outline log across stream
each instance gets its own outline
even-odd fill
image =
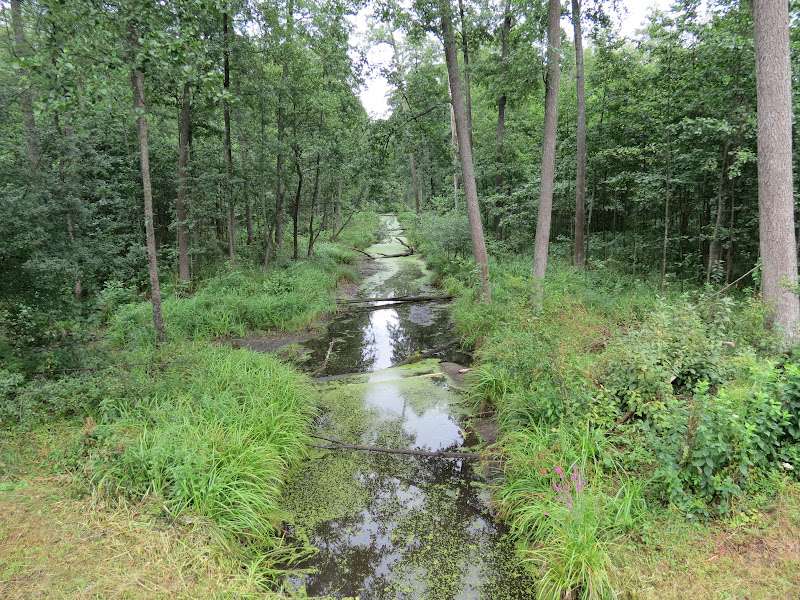
[[[368,270],[355,299],[329,323],[325,334],[304,344],[312,353],[309,369],[318,379],[320,413],[316,423],[311,457],[293,475],[284,493],[294,537],[307,540],[320,550],[287,581],[288,588],[303,589],[310,596],[371,599],[529,598],[533,587],[514,557],[513,546],[491,515],[487,492],[481,484],[475,454],[464,434],[466,412],[456,388],[439,367],[439,359],[460,362],[466,358],[457,351],[447,299],[436,289],[421,257],[417,253],[389,258],[364,259]],[[404,254],[408,247],[395,216],[383,216],[386,239],[365,251],[372,256]],[[424,300],[386,303],[387,297]],[[413,358],[432,355],[425,360],[410,362]],[[348,310],[366,306],[370,310]]]

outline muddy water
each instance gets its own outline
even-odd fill
[[[303,572],[292,578],[287,587],[324,597],[459,599],[478,598],[526,598],[532,595],[530,582],[514,559],[512,546],[489,514],[487,493],[469,461],[362,452],[320,450],[289,483],[286,502],[293,515],[295,537],[308,541],[320,551],[303,566]],[[431,450],[461,449],[465,446],[464,415],[461,399],[435,358],[396,367],[421,351],[444,347],[453,340],[453,328],[445,302],[395,305],[382,303],[372,309],[345,312],[329,324],[327,334],[306,344],[315,357],[311,364],[325,364],[324,375],[354,374],[348,377],[332,377],[320,386],[321,415],[317,423],[317,435],[350,443]],[[367,298],[435,292],[430,275],[419,256],[372,260],[358,293]],[[397,254],[405,249],[396,239],[402,234],[395,216],[384,216],[385,240],[367,250],[372,254]]]

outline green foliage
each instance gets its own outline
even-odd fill
[[[246,351],[211,347],[204,344],[175,345],[163,350],[160,358],[170,364],[155,376],[148,376],[138,398],[120,396],[102,406],[106,418],[89,434],[85,442],[91,456],[90,476],[97,488],[113,496],[122,495],[136,499],[152,496],[162,499],[167,510],[176,516],[189,512],[211,519],[233,541],[250,548],[275,549],[281,545],[277,527],[281,517],[279,501],[285,474],[305,453],[307,442],[305,435],[313,409],[310,388],[304,379],[275,358]]]
[[[265,272],[253,269],[239,269],[221,272],[200,285],[199,289],[190,297],[173,296],[164,298],[162,306],[168,335],[171,339],[209,340],[226,336],[243,336],[249,331],[284,330],[296,329],[309,324],[319,315],[333,310],[334,306],[331,290],[340,278],[346,276],[352,277],[352,271],[338,265],[335,261],[341,259],[352,260],[352,255],[342,250],[329,250],[323,245],[319,257],[313,261],[291,263],[283,267]],[[151,344],[154,339],[150,305],[147,301],[122,306],[112,318],[109,329],[110,336],[117,343],[132,343],[144,346]]]

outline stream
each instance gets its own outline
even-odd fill
[[[287,484],[286,506],[294,515],[293,535],[320,549],[289,581],[287,587],[314,597],[377,599],[402,598],[414,599],[531,598],[532,583],[514,556],[513,545],[488,511],[489,495],[471,466],[473,461],[341,450],[319,450]],[[360,305],[336,315],[321,336],[304,343],[312,355],[311,365],[325,365],[318,373],[321,413],[316,422],[315,434],[353,444],[434,451],[462,450],[473,442],[463,428],[467,412],[454,382],[445,374],[442,365],[465,360],[458,352],[448,304],[441,301],[400,304],[377,302],[365,308]],[[423,259],[416,255],[364,261],[357,298],[370,298],[437,293]],[[395,215],[383,215],[381,219],[384,239],[366,250],[372,255],[404,253],[402,231]],[[407,359],[427,350],[445,348],[433,358],[411,362]]]

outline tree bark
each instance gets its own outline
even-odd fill
[[[480,274],[482,302],[491,303],[491,291],[489,285],[489,269],[474,173],[472,151],[469,134],[469,127],[461,87],[452,22],[450,0],[440,0],[441,24],[452,104],[454,113],[466,200],[468,216],[470,224],[474,258],[479,268]]]
[[[720,174],[717,196],[717,202],[715,222],[709,249],[706,277],[706,283],[710,282],[713,271],[717,266],[721,258],[721,232],[723,221],[725,202],[724,192],[726,184],[728,169],[730,140],[725,140],[723,144],[722,155],[722,164]]]
[[[753,0],[752,6],[754,19],[757,93],[757,121],[759,221],[760,249],[762,264],[762,294],[771,311],[770,323],[780,331],[786,348],[798,343],[798,325],[800,321],[800,304],[796,290],[798,275],[793,192],[792,155],[792,99],[788,4],[780,0]]]
[[[470,71],[470,67],[467,25],[465,17],[464,0],[458,0],[462,43],[462,50],[464,66],[464,93],[469,134],[471,146],[474,142],[473,137],[472,103],[471,98]]]
[[[572,14],[576,60],[576,86],[577,108],[576,145],[576,195],[575,212],[574,265],[580,269],[585,268],[585,204],[587,160],[586,133],[586,117],[583,50],[580,0],[572,0]]]
[[[421,206],[421,200],[420,196],[421,194],[419,182],[415,155],[413,151],[410,154],[410,167],[413,191],[415,202],[415,210],[416,214],[420,214]]]
[[[458,210],[459,184],[459,165],[460,159],[459,155],[458,138],[455,113],[453,105],[451,100],[450,111],[451,145],[452,155],[453,181],[453,205],[454,209]],[[452,98],[452,91],[448,80],[448,90]]]
[[[161,307],[161,296],[158,271],[154,226],[151,182],[150,178],[148,124],[145,111],[144,82],[144,75],[138,65],[132,68],[131,77],[131,83],[134,101],[134,109],[137,116],[137,127],[140,155],[140,165],[142,180],[146,241],[146,249],[151,290],[151,299],[154,327],[156,338],[156,344],[163,343],[166,339]],[[139,48],[138,39],[138,33],[135,28],[131,26],[130,33],[130,42],[134,55]]]
[[[20,109],[22,113],[25,132],[27,157],[34,175],[38,172],[40,160],[40,151],[38,134],[33,107],[33,95],[26,67],[20,67],[17,71],[17,75],[21,88],[19,96]],[[24,24],[22,12],[21,0],[10,0],[12,29],[14,33],[14,51],[21,60],[30,56],[30,50],[25,35]]]
[[[188,172],[189,156],[189,140],[191,125],[191,112],[190,85],[187,81],[183,86],[179,125],[179,141],[176,206],[176,233],[178,249],[179,280],[187,284],[191,279],[189,257],[189,235],[187,223]]]
[[[320,157],[318,152],[316,156],[315,171],[314,184],[311,202],[309,219],[308,234],[307,257],[311,257],[313,252],[313,248],[316,238],[314,234],[314,218],[318,200],[320,187],[319,183],[320,165]]]
[[[227,12],[223,12],[223,72],[224,77],[223,84],[224,89],[223,104],[224,132],[224,156],[226,167],[226,190],[228,205],[227,218],[228,240],[228,257],[231,262],[235,262],[235,249],[236,227],[235,218],[233,180],[234,175],[231,144],[231,129],[230,106],[228,98],[230,83],[230,43],[229,16]]]
[[[505,118],[507,99],[504,89],[499,95],[497,104],[498,108],[498,116],[496,128],[496,152],[497,170],[495,180],[497,191],[499,191],[503,188],[504,180],[504,168],[505,162],[504,150]],[[507,71],[508,65],[509,38],[512,22],[510,0],[506,0],[504,6],[504,17],[500,32],[501,58],[501,69],[504,77]]]
[[[301,197],[303,181],[303,175],[301,163],[301,151],[296,145],[293,150],[295,158],[295,167],[298,178],[297,186],[292,210],[293,226],[293,260],[299,259],[298,238],[299,218]]]
[[[560,18],[561,8],[559,0],[549,0],[548,9],[548,45],[547,54],[548,64],[547,87],[546,92],[540,194],[535,241],[533,272],[535,303],[540,306],[543,299],[543,281],[547,267],[554,181],[558,96],[560,73]]]

